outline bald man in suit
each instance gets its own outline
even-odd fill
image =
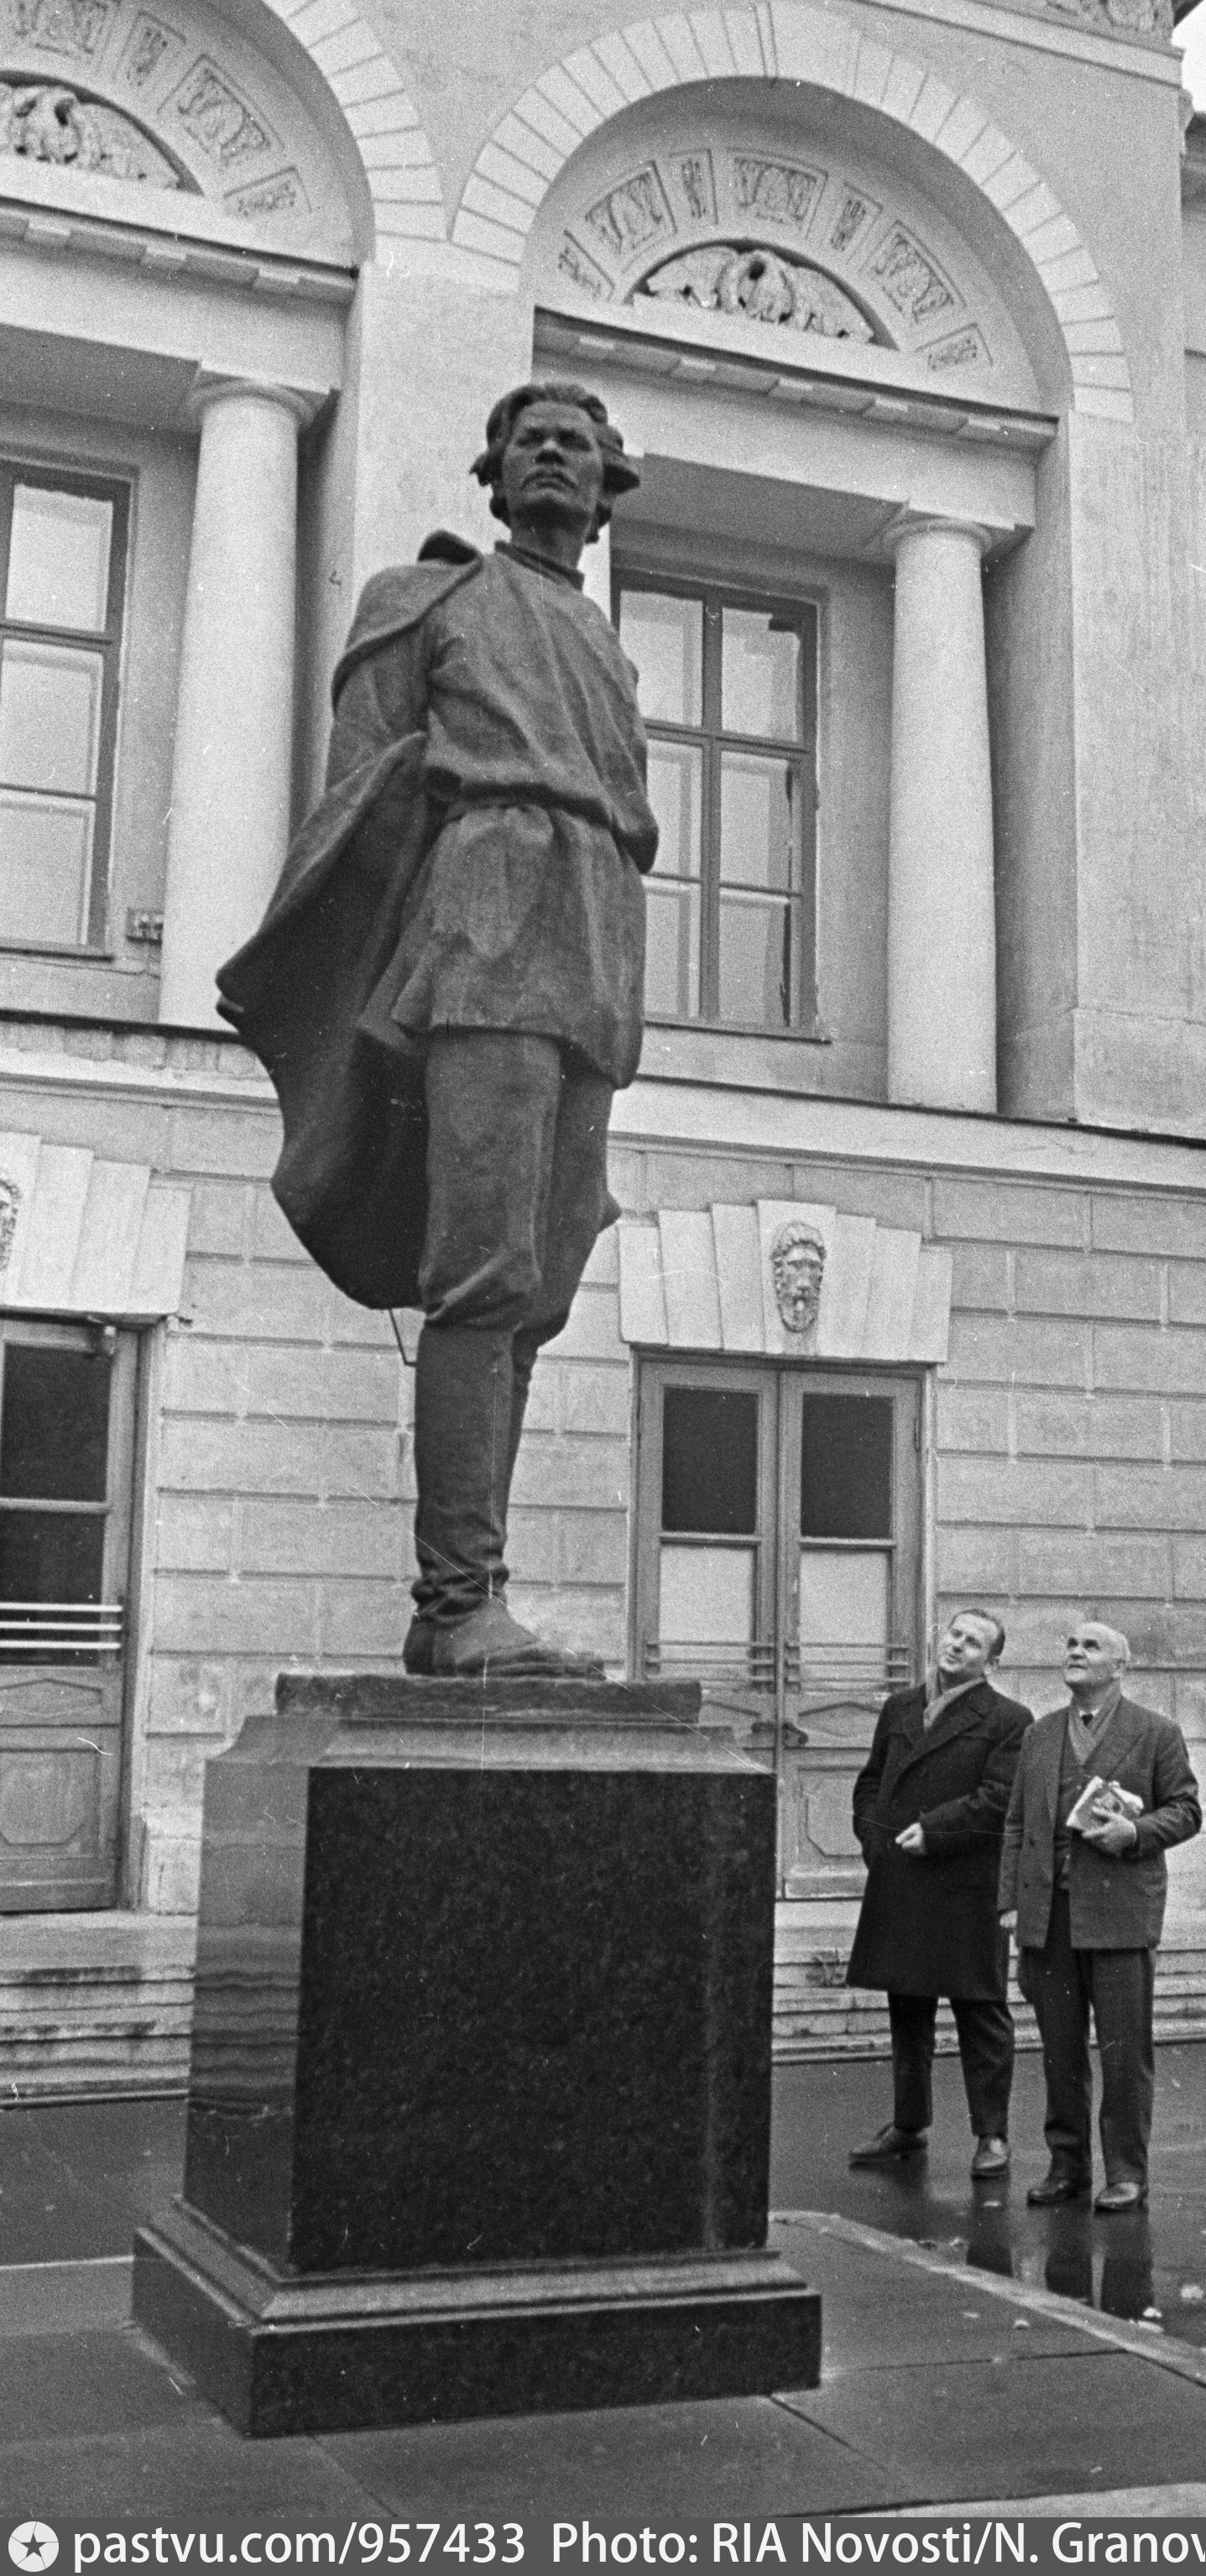
[[[1101,1622],[1081,1621],[1068,1636],[1063,1667],[1071,1704],[1042,1716],[1024,1738],[1005,1826],[998,1897],[1002,1926],[1018,1936],[1021,1989],[1034,2006],[1043,2044],[1050,2171],[1026,2196],[1037,2207],[1077,2200],[1090,2189],[1092,2176],[1090,2010],[1096,2026],[1102,2073],[1101,2134],[1106,2180],[1095,2207],[1105,2215],[1143,2207],[1148,2192],[1148,2154],[1154,2098],[1153,2002],[1154,1966],[1167,1893],[1166,1849],[1198,1833],[1202,1822],[1197,1787],[1180,1730],[1171,1720],[1126,1698],[1121,1681],[1131,1657],[1126,1636]],[[1069,1817],[1094,1777],[1133,1793],[1140,1807],[1073,1827]]]

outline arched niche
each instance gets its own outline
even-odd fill
[[[942,198],[952,194],[946,172],[924,144],[911,151],[888,119],[855,102],[792,86],[736,79],[690,86],[640,102],[599,127],[569,158],[543,198],[528,238],[519,285],[537,304],[626,308],[630,320],[676,313],[705,339],[721,330],[766,357],[774,334],[799,364],[821,340],[857,374],[863,349],[892,352],[913,382],[1033,409],[1050,397],[1051,350],[1039,347],[1039,367],[990,263]]]
[[[181,228],[347,265],[372,249],[373,203],[355,138],[318,66],[262,0],[233,0],[229,8],[195,0],[0,0],[0,196],[54,195],[125,222],[146,218],[160,225],[176,200]]]

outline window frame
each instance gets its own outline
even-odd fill
[[[22,459],[0,454],[0,644],[9,637],[94,651],[103,662],[95,797],[77,800],[94,804],[95,820],[83,936],[78,941],[64,942],[5,934],[0,915],[0,951],[72,957],[107,954],[115,776],[133,496],[133,476],[92,472],[88,467]],[[109,501],[113,510],[105,622],[102,629],[68,628],[10,618],[5,613],[16,485]]]
[[[0,1495],[0,1514],[36,1513],[99,1520],[103,1527],[101,1599],[94,1607],[112,1641],[99,1650],[105,1658],[126,1653],[125,1625],[130,1581],[133,1507],[137,1335],[129,1329],[117,1330],[111,1346],[97,1346],[104,1329],[92,1324],[0,1315],[0,1427],[3,1421],[5,1355],[9,1346],[51,1348],[91,1357],[97,1366],[110,1368],[105,1494],[97,1499],[57,1499],[24,1494]],[[66,1661],[75,1669],[82,1657],[65,1636],[61,1652],[51,1648],[40,1659],[43,1665]],[[7,1622],[19,1604],[5,1601],[0,1611]],[[38,1659],[31,1649],[28,1661],[30,1669]]]
[[[817,986],[818,851],[820,686],[820,602],[805,593],[771,592],[741,581],[705,579],[645,564],[634,567],[615,564],[611,576],[612,619],[618,633],[625,592],[699,601],[702,613],[701,711],[699,725],[676,725],[661,719],[644,719],[648,740],[698,748],[701,755],[699,1008],[695,1016],[648,1014],[655,1025],[702,1027],[731,1034],[814,1039],[821,1033]],[[768,898],[788,904],[795,929],[791,1013],[782,1022],[723,1020],[719,1011],[721,911],[726,886],[721,871],[721,779],[724,754],[731,752],[785,761],[797,774],[798,891]],[[799,741],[724,728],[721,688],[723,612],[727,608],[785,620],[799,636],[801,655],[801,731]]]
[[[888,1561],[888,1669],[876,1689],[904,1687],[908,1676],[892,1671],[891,1658],[899,1646],[906,1650],[911,1670],[917,1665],[925,1629],[922,1611],[922,1377],[905,1369],[875,1369],[819,1365],[788,1367],[782,1396],[783,1416],[780,1447],[784,1479],[780,1497],[779,1545],[785,1635],[798,1638],[800,1619],[800,1571],[802,1555],[886,1554]],[[805,1536],[800,1529],[803,1402],[807,1394],[821,1391],[856,1399],[893,1401],[893,1450],[890,1474],[892,1529],[888,1538],[844,1538]],[[800,1692],[805,1696],[807,1669],[805,1650],[800,1648]]]

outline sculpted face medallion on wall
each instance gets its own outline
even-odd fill
[[[799,1336],[810,1332],[817,1322],[827,1249],[819,1234],[806,1222],[793,1220],[781,1226],[771,1244],[771,1269],[776,1303],[784,1327]]]

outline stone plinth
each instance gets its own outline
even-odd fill
[[[444,1684],[373,1676],[281,1677],[274,1714],[250,1720],[233,1750],[209,1765],[184,2204],[137,2242],[134,2309],[246,2432],[270,2432],[763,2391],[817,2382],[820,2302],[766,2248],[776,1791],[768,1773],[700,1723],[698,1687],[564,1683]]]

